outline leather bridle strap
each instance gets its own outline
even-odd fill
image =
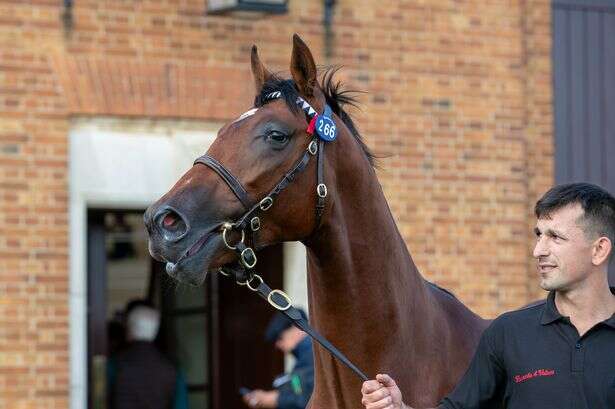
[[[226,183],[235,195],[247,210],[250,206],[250,202],[247,191],[243,187],[239,181],[221,164],[216,159],[206,154],[194,160],[194,164],[200,163],[207,166],[216,172]]]
[[[243,238],[247,229],[249,234],[248,239],[255,248],[256,246],[256,232],[260,229],[261,223],[259,216],[261,212],[267,211],[273,204],[275,198],[295,179],[296,175],[306,168],[311,156],[317,156],[316,175],[317,180],[315,214],[315,229],[320,226],[325,207],[325,199],[328,194],[327,187],[324,180],[324,141],[315,134],[315,125],[319,115],[308,102],[297,96],[296,103],[305,114],[308,124],[306,132],[312,137],[307,149],[301,158],[270,192],[265,197],[255,204],[250,203],[248,193],[236,177],[214,158],[205,154],[195,160],[194,164],[203,164],[216,172],[225,182],[247,211],[237,220],[232,223],[224,223],[223,228],[223,237],[228,248],[235,250],[235,246],[229,245],[225,237],[226,232],[231,229],[241,231]],[[282,97],[280,90],[269,94],[265,98],[265,102]],[[248,250],[253,253],[252,249]]]
[[[321,219],[324,212],[325,204],[325,199],[328,194],[326,185],[324,181],[324,141],[320,139],[318,144],[317,167],[317,184],[316,191],[317,195],[316,212],[316,227],[320,226]]]
[[[286,174],[282,178],[278,184],[260,201],[254,205],[250,207],[248,211],[235,222],[231,225],[235,229],[242,230],[249,226],[253,226],[254,215],[261,211],[266,211],[273,205],[274,201],[277,197],[291,182],[295,180],[296,176],[306,168],[311,158],[314,154],[311,148],[316,143],[314,138],[302,156]]]

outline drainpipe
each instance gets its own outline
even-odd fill
[[[73,27],[73,16],[72,12],[73,8],[73,0],[63,0],[63,11],[61,15],[61,19],[63,24],[64,32],[67,37],[69,37],[72,31]]]
[[[333,55],[333,33],[332,24],[334,8],[337,0],[324,0],[324,19],[323,17],[324,33],[325,57],[328,65]]]

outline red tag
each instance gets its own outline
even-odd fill
[[[314,131],[315,131],[315,127],[318,116],[318,114],[316,114],[311,120],[308,126],[307,131],[308,134],[313,135]]]

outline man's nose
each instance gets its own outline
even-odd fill
[[[535,245],[533,252],[533,256],[534,258],[538,258],[543,257],[549,255],[549,252],[548,247],[545,243],[543,239],[543,237],[539,237]]]

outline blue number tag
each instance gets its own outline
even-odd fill
[[[337,135],[337,131],[336,126],[332,118],[332,112],[329,106],[326,104],[324,114],[318,116],[315,127],[317,133],[320,138],[325,141],[330,142],[336,139]]]

